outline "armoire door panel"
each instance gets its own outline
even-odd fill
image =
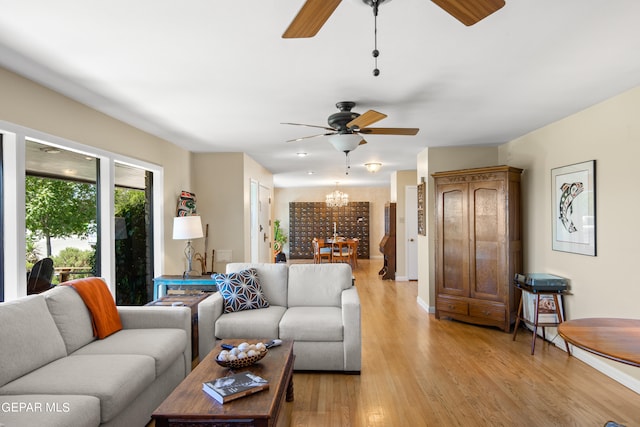
[[[468,261],[469,257],[468,242],[467,197],[467,184],[455,184],[444,187],[440,201],[442,218],[442,227],[438,228],[439,239],[442,243],[439,262],[441,266],[442,275],[439,281],[441,290],[452,295],[468,295]]]

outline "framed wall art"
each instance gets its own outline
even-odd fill
[[[426,237],[426,184],[423,180],[417,187],[417,207],[418,229],[418,234]]]
[[[552,190],[552,227],[553,231],[552,246],[553,250],[592,256],[596,256],[596,217],[595,160],[584,162],[556,168],[551,170]]]

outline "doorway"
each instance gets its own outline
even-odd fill
[[[405,186],[405,214],[406,222],[405,226],[406,234],[406,268],[407,280],[418,280],[418,250],[417,245],[418,225],[417,202],[417,185]]]

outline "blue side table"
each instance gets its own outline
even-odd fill
[[[209,275],[184,278],[180,275],[165,275],[154,278],[154,301],[166,295],[167,293],[168,286],[176,286],[183,289],[191,287],[204,288],[211,288],[212,292],[217,290],[215,282]]]

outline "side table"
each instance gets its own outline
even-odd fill
[[[531,348],[531,354],[534,354],[537,335],[538,327],[542,327],[542,339],[546,340],[545,331],[545,327],[556,327],[564,321],[564,311],[561,306],[562,303],[558,296],[567,293],[563,290],[539,290],[516,281],[513,285],[522,291],[514,329],[513,341],[515,341],[520,323],[523,322],[533,327],[533,332]],[[543,322],[539,321],[540,309],[540,295],[552,295],[554,304],[556,321],[550,322]],[[529,313],[533,316],[533,320],[523,315],[523,306],[525,298],[524,292],[531,294],[534,299],[534,304],[533,313]],[[565,340],[565,345],[568,353],[570,354],[568,343]]]
[[[163,275],[153,279],[154,281],[154,300],[157,300],[167,294],[167,290],[169,286],[177,286],[181,288],[197,287],[198,288],[207,288],[207,290],[216,291],[217,289],[214,281],[210,275],[202,276],[191,276],[186,278],[181,275]]]
[[[192,346],[192,362],[198,361],[199,356],[198,351],[199,347],[198,330],[198,304],[212,294],[210,293],[201,292],[199,293],[172,295],[166,295],[154,301],[147,303],[146,306],[183,306],[191,308],[192,318],[191,336]]]

